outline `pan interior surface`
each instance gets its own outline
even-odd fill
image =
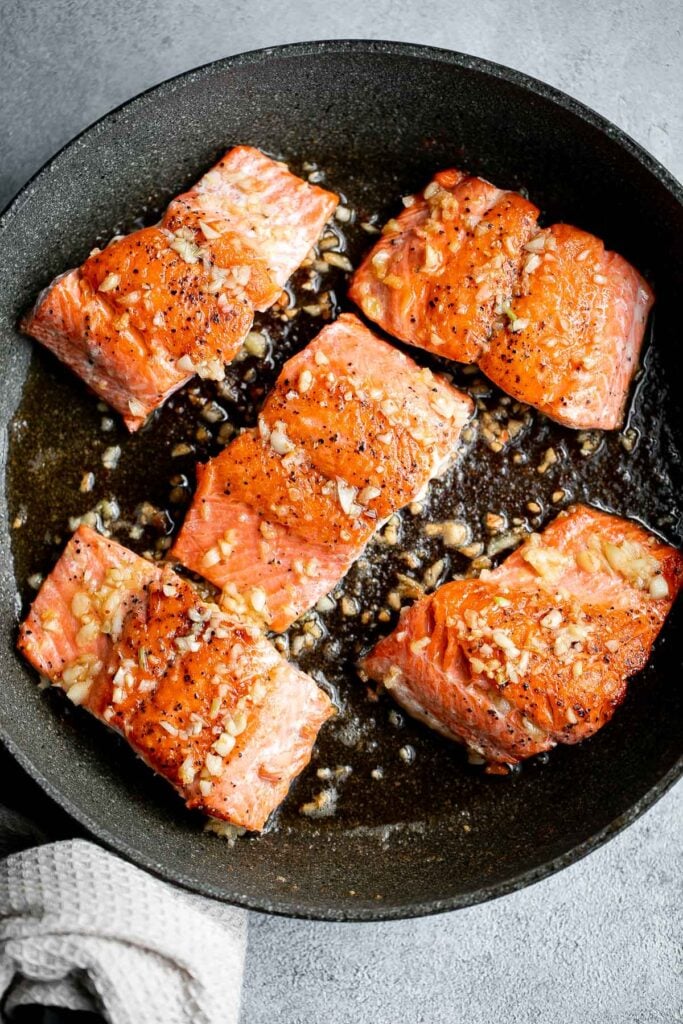
[[[458,749],[402,715],[388,699],[371,700],[352,669],[359,650],[394,624],[333,613],[323,622],[324,642],[301,656],[301,664],[334,692],[343,710],[321,736],[313,763],[297,783],[268,833],[230,844],[202,831],[202,822],[113,735],[54,693],[44,693],[14,651],[17,623],[31,596],[27,577],[47,570],[69,532],[69,516],[80,516],[98,502],[117,500],[124,521],[143,500],[163,510],[136,547],[160,543],[187,507],[170,499],[174,478],[192,480],[192,465],[217,451],[220,425],[200,420],[187,388],[132,439],[102,410],[76,379],[16,331],[18,317],[54,275],[82,261],[92,247],[142,219],[149,223],[169,200],[233,144],[254,144],[300,171],[312,162],[357,214],[346,234],[352,263],[373,242],[360,223],[392,215],[402,195],[419,189],[439,167],[461,166],[504,187],[524,188],[541,209],[544,224],[563,220],[594,232],[638,267],[653,285],[658,301],[625,432],[583,437],[534,415],[518,442],[496,453],[479,433],[421,511],[403,513],[397,550],[378,544],[344,586],[359,608],[383,608],[404,554],[418,551],[423,569],[443,557],[442,576],[465,571],[467,561],[424,537],[425,521],[464,518],[485,544],[484,516],[491,510],[536,529],[574,499],[637,518],[675,545],[683,542],[681,443],[683,416],[676,366],[683,273],[683,213],[679,192],[663,170],[611,126],[545,86],[472,58],[400,44],[334,43],[285,47],[218,62],[159,87],[109,115],[68,146],[31,182],[5,214],[0,231],[6,282],[0,299],[3,447],[1,554],[0,726],[6,744],[52,796],[105,843],[159,874],[201,892],[258,909],[333,919],[377,919],[433,912],[477,902],[535,880],[578,857],[622,827],[666,789],[681,770],[680,608],[672,614],[646,670],[632,681],[626,701],[609,725],[586,744],[558,749],[508,777],[486,777]],[[237,428],[249,423],[284,360],[318,333],[321,321],[301,315],[287,328],[264,316],[273,345],[265,361],[244,360],[231,369],[232,395],[198,387],[197,398],[214,398]],[[453,374],[455,385],[474,390],[482,413],[500,409],[500,393],[453,366],[411,350],[418,362]],[[339,769],[337,812],[326,819],[303,816],[299,808],[324,787],[318,769]],[[102,452],[120,444],[122,457],[115,472],[102,471]],[[341,271],[329,280],[339,309],[348,309]],[[82,473],[93,469],[97,480],[91,494],[78,491]],[[559,458],[544,474],[537,471],[549,447]],[[178,458],[171,451],[189,437],[194,451]]]

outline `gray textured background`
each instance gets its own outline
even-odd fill
[[[683,1019],[681,928],[683,786],[679,786],[633,827],[586,860],[532,888],[487,905],[431,919],[379,925],[340,925],[298,922],[251,914],[242,1024],[400,1024],[672,1024]],[[320,38],[371,37],[422,42],[461,50],[514,66],[568,91],[618,123],[680,177],[683,173],[683,15],[680,3],[657,0],[623,3],[612,0],[483,0],[467,5],[427,0],[343,0],[337,5],[292,0],[288,3],[155,0],[69,2],[65,0],[0,0],[0,206],[62,144],[98,116],[141,90],[183,70],[232,53],[278,43]]]

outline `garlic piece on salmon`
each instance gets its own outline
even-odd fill
[[[288,437],[286,425],[283,421],[279,420],[275,422],[272,432],[270,434],[270,445],[277,454],[282,455],[286,455],[295,451],[296,446],[292,440]]]
[[[349,484],[341,478],[337,478],[336,482],[339,504],[346,515],[351,516],[358,515],[361,511],[360,507],[355,501],[358,492],[357,488]]]
[[[170,244],[170,248],[176,252],[187,264],[194,264],[198,262],[201,255],[201,248],[194,242],[182,237],[176,237]]]
[[[115,273],[109,273],[104,279],[100,285],[98,291],[106,293],[115,290],[118,286],[120,282],[120,276]]]

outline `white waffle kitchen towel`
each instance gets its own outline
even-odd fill
[[[246,912],[177,890],[87,841],[77,839],[36,846],[7,856],[0,864],[0,993],[6,997],[3,1006],[8,1021],[16,1007],[31,1003],[85,1010],[98,1010],[110,1024],[237,1024],[246,941]]]

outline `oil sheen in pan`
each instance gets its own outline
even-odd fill
[[[672,478],[666,457],[671,441],[659,398],[665,383],[655,347],[647,345],[623,432],[577,432],[561,427],[501,393],[476,371],[406,348],[418,362],[446,375],[476,400],[476,414],[454,469],[430,487],[428,498],[392,518],[330,597],[275,642],[334,696],[341,713],[323,730],[312,760],[270,827],[295,830],[302,813],[318,818],[318,827],[409,819],[417,805],[427,816],[447,799],[459,773],[482,771],[467,764],[465,751],[411,720],[386,697],[367,690],[353,668],[360,652],[395,625],[399,607],[444,581],[496,564],[525,533],[541,526],[576,499],[640,520],[674,544],[683,540],[675,502],[683,481]],[[192,496],[195,462],[213,456],[242,427],[254,424],[261,404],[285,360],[310,341],[327,320],[346,308],[346,259],[354,265],[373,240],[377,216],[363,205],[365,189],[352,181],[340,183],[310,164],[294,169],[341,192],[343,205],[312,261],[295,275],[280,307],[259,316],[244,351],[221,383],[195,381],[167,403],[146,428],[131,438],[116,418],[49,355],[37,348],[22,402],[11,427],[8,486],[17,579],[27,581],[21,593],[25,608],[81,516],[139,552],[162,558]],[[55,713],[86,715],[55,699]],[[521,770],[542,770],[544,755]],[[111,734],[112,752],[122,741]],[[84,728],[102,728],[84,720]]]

